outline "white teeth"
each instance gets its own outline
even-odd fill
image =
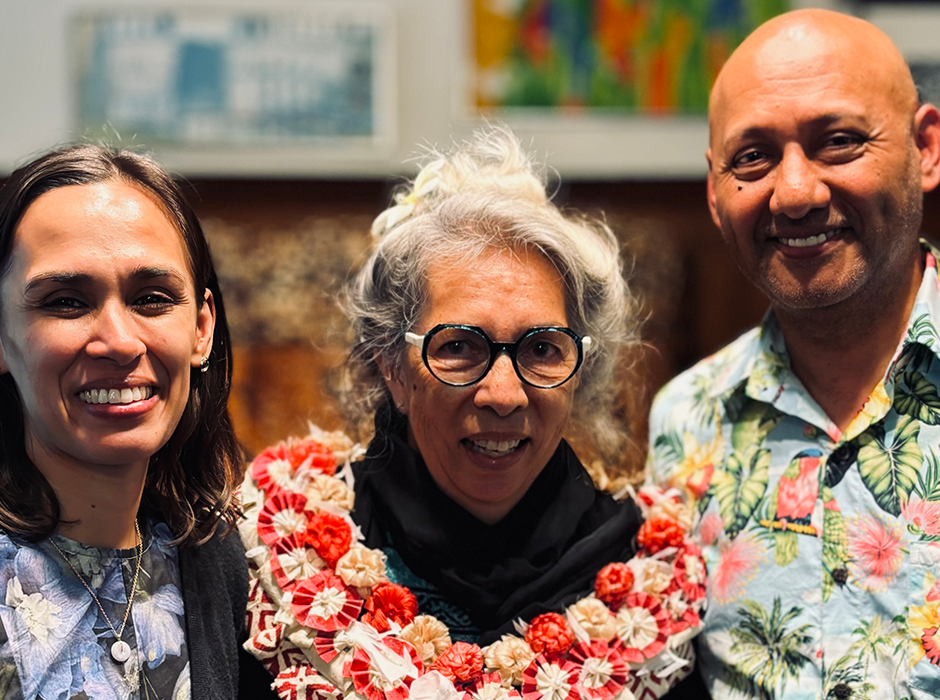
[[[784,238],[780,239],[783,244],[792,247],[809,247],[818,245],[828,240],[836,235],[837,230],[831,230],[822,234],[801,238]]]
[[[475,450],[490,456],[501,456],[510,452],[516,448],[521,442],[521,440],[503,441],[482,440],[476,441],[470,440],[469,443]]]
[[[126,388],[121,390],[115,389],[108,390],[102,389],[97,390],[93,389],[80,392],[78,397],[87,404],[115,404],[119,405],[132,403],[138,401],[145,400],[151,397],[153,392],[152,387],[147,386],[143,387]]]

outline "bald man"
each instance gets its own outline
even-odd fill
[[[940,115],[934,105],[920,104],[906,62],[886,35],[863,20],[817,9],[784,14],[759,27],[732,55],[715,81],[709,108],[708,201],[713,218],[741,271],[769,298],[770,310],[761,325],[671,382],[657,397],[652,412],[650,466],[653,477],[689,492],[701,514],[699,529],[709,567],[709,605],[699,646],[699,667],[714,698],[936,698],[940,696],[940,291],[936,250],[919,238],[924,193],[940,183]]]

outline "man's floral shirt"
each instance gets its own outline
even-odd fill
[[[133,650],[129,660],[118,664],[109,653],[114,637],[93,598],[49,542],[34,545],[16,541],[0,530],[0,698],[7,700],[79,700],[190,700],[189,669],[177,552],[167,526],[156,523],[145,536],[137,591],[123,637]],[[53,534],[56,543],[96,593],[114,627],[119,628],[132,585],[137,549],[97,549]]]
[[[772,313],[758,327],[671,382],[657,397],[652,411],[649,466],[652,479],[684,489],[697,500],[700,535],[709,569],[708,608],[699,646],[701,670],[714,698],[861,699],[940,698],[940,368],[940,294],[935,251],[925,247],[926,268],[905,336],[883,378],[844,433],[833,424],[791,371],[783,337]]]

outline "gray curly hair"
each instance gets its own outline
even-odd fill
[[[470,140],[445,153],[433,151],[413,182],[395,195],[395,202],[373,222],[374,250],[347,287],[344,306],[356,338],[347,365],[352,373],[347,404],[358,418],[365,419],[383,405],[394,406],[375,358],[382,357],[393,373],[399,371],[406,354],[404,334],[420,322],[428,301],[427,278],[430,265],[451,264],[465,268],[489,248],[536,252],[554,265],[564,282],[567,323],[579,336],[590,336],[594,343],[582,366],[572,414],[573,429],[592,442],[600,457],[617,460],[627,438],[623,424],[615,418],[614,372],[626,346],[637,342],[637,305],[623,278],[619,242],[604,222],[558,209],[547,196],[545,175],[524,151],[518,139],[506,127],[490,127],[477,131]]]

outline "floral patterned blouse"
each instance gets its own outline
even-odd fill
[[[143,531],[144,546],[137,590],[123,637],[133,651],[127,662],[117,663],[109,653],[114,637],[98,606],[63,558],[48,541],[35,545],[23,543],[0,531],[0,698],[7,700],[73,700],[89,698],[99,700],[190,700],[189,668],[177,551],[170,543],[172,536],[165,525],[157,522]],[[116,629],[120,627],[132,585],[136,564],[137,549],[98,549],[55,535],[56,544],[93,589]]]
[[[870,700],[940,697],[940,369],[940,292],[935,249],[925,248],[926,269],[904,337],[884,377],[843,433],[824,413],[791,370],[782,332],[771,313],[760,326],[671,382],[656,399],[652,412],[650,466],[653,479],[682,488],[696,499],[701,516],[698,527],[709,571],[708,606],[703,634],[699,638],[699,664],[713,697],[806,700],[825,698],[866,698]]]

